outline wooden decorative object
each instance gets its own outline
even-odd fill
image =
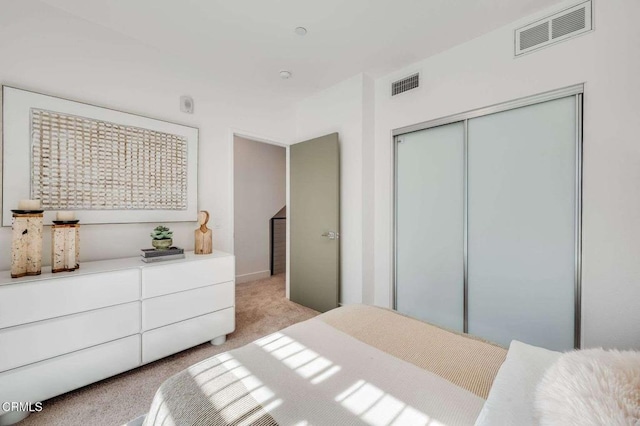
[[[80,224],[54,224],[52,227],[52,248],[51,252],[52,260],[52,273],[67,271],[73,271],[79,268],[79,234]]]
[[[12,258],[11,277],[16,278],[28,275],[40,275],[42,263],[43,217],[43,213],[31,213],[25,214],[13,213],[12,232]]]
[[[209,220],[210,214],[206,211],[200,211],[198,214],[198,222],[201,227],[195,230],[195,254],[208,254],[212,253],[212,230],[206,227]]]

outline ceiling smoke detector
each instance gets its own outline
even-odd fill
[[[301,36],[305,36],[307,33],[308,32],[306,28],[302,27],[296,27],[294,31],[297,35]]]
[[[292,73],[291,72],[286,70],[283,70],[279,72],[280,77],[283,79],[288,79],[292,77]]]

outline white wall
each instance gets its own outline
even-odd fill
[[[340,300],[342,304],[361,303],[363,298],[363,140],[365,120],[363,110],[363,102],[367,100],[372,103],[372,97],[365,99],[364,90],[369,77],[359,74],[332,87],[303,100],[296,105],[296,135],[299,142],[335,132],[339,132],[341,166],[340,171],[340,201],[341,205],[340,226],[341,281]],[[373,115],[371,111],[367,123],[371,124]],[[369,87],[373,84],[369,81]]]
[[[363,103],[362,107],[363,115],[362,123],[363,127],[362,144],[362,160],[363,164],[362,177],[362,246],[363,253],[362,303],[373,304],[375,299],[374,288],[375,252],[374,248],[375,224],[374,220],[375,198],[375,81],[370,77],[364,74],[363,81]]]
[[[270,276],[270,219],[286,205],[286,148],[234,136],[234,251],[236,255],[236,272],[237,282],[243,282]]]
[[[640,100],[640,28],[637,24],[640,8],[638,0],[595,1],[595,31],[561,44],[515,59],[513,55],[513,29],[549,12],[530,17],[405,68],[376,81],[375,140],[375,304],[390,306],[391,289],[392,209],[392,129],[578,83],[585,82],[584,116],[583,309],[583,346],[640,347],[640,243]],[[388,90],[391,81],[416,71],[421,71],[421,89],[391,98]]]
[[[230,190],[231,165],[229,147],[230,129],[235,128],[283,142],[293,139],[293,110],[286,107],[283,100],[246,94],[225,86],[224,82],[210,81],[206,73],[115,32],[79,19],[57,9],[33,0],[23,0],[3,3],[0,18],[0,83],[5,84],[194,126],[200,128],[199,208],[210,210],[215,249],[230,250],[232,245]],[[81,228],[81,261],[138,255],[140,248],[150,246],[149,233],[155,223],[118,225],[86,225]],[[193,247],[193,230],[197,227],[195,222],[169,224],[174,231],[175,244],[187,248]],[[0,269],[9,269],[11,237],[10,228],[0,228]],[[190,115],[179,112],[179,95],[193,95],[196,113]],[[44,261],[49,262],[49,232],[45,228]]]

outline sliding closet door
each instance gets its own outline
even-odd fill
[[[468,332],[506,346],[514,339],[556,350],[565,350],[574,348],[574,304],[576,220],[576,96],[564,98],[472,119],[468,123]]]
[[[446,327],[461,331],[463,327],[463,222],[464,166],[464,124],[459,122],[403,135],[396,139],[396,169],[396,309],[405,314]]]

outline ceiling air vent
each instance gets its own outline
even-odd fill
[[[392,97],[399,94],[419,87],[419,73],[417,73],[392,83]]]
[[[517,56],[567,39],[592,30],[592,1],[589,0],[545,18],[520,28],[515,31],[515,55]]]

